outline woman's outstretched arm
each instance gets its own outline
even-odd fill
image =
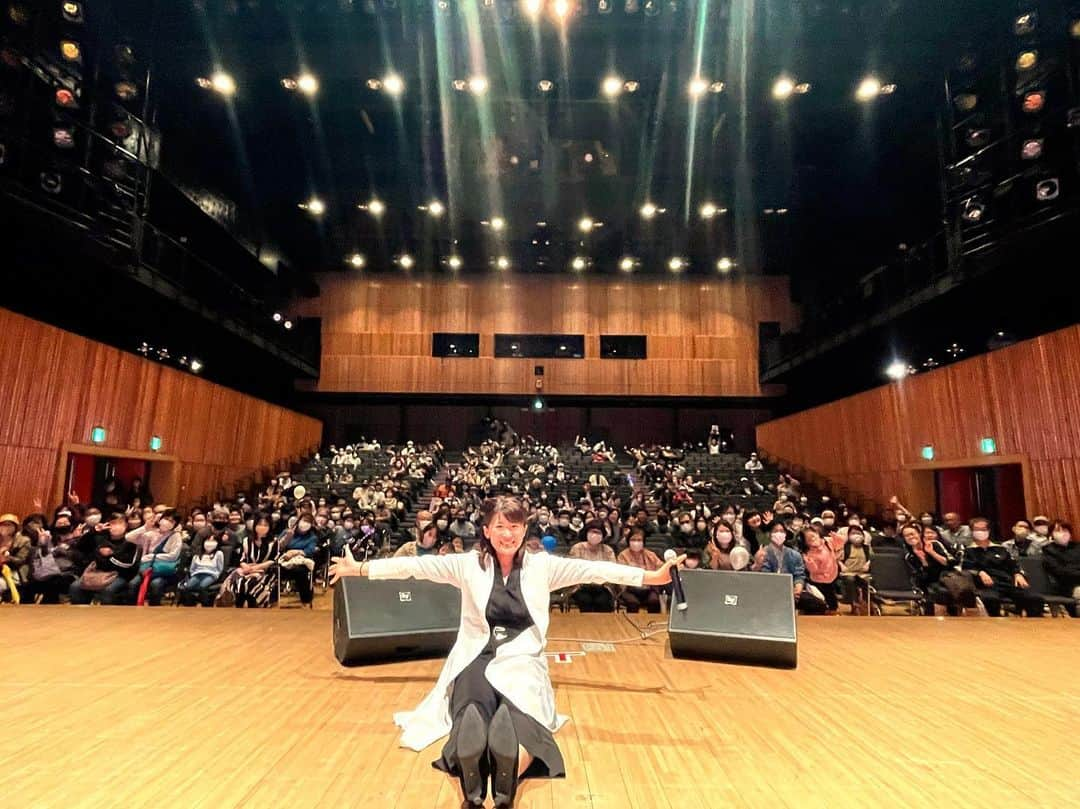
[[[464,554],[430,555],[411,557],[394,557],[363,562],[358,562],[352,554],[351,549],[345,545],[343,556],[332,559],[330,570],[331,584],[347,576],[367,576],[373,580],[402,579],[413,578],[447,584],[460,587],[462,579],[462,564],[466,559],[473,560],[474,554]]]
[[[639,568],[612,562],[594,561],[552,556],[548,556],[549,589],[553,591],[573,585],[610,583],[635,587],[667,584],[671,580],[670,571],[671,567],[685,560],[685,554],[664,564],[656,571],[645,571]]]

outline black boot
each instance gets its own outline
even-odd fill
[[[491,759],[491,773],[493,800],[495,809],[508,809],[513,806],[518,784],[518,740],[507,704],[503,703],[494,714],[488,732],[488,748]]]
[[[463,712],[457,734],[457,754],[460,770],[460,781],[464,797],[463,808],[482,806],[487,792],[487,731],[482,717],[475,704],[469,704]]]

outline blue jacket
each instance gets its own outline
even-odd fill
[[[805,564],[801,554],[796,550],[785,545],[781,549],[782,555],[779,555],[777,549],[770,544],[766,549],[765,558],[761,571],[771,573],[787,573],[793,577],[793,584],[806,584],[806,573]]]
[[[307,558],[313,558],[317,545],[317,538],[313,531],[305,535],[293,535],[284,548],[285,551],[294,550],[301,550]]]

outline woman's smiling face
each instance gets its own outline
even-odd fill
[[[489,525],[484,526],[484,534],[491,543],[496,553],[501,556],[511,555],[517,552],[524,538],[527,526],[523,523],[516,523],[509,520],[502,514],[496,514],[494,518]]]

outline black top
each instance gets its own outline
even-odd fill
[[[520,568],[514,568],[504,584],[501,569],[496,565],[494,576],[495,580],[487,606],[485,615],[491,631],[488,649],[493,653],[498,646],[513,639],[522,631],[534,625],[534,621],[528,611],[520,586]]]

